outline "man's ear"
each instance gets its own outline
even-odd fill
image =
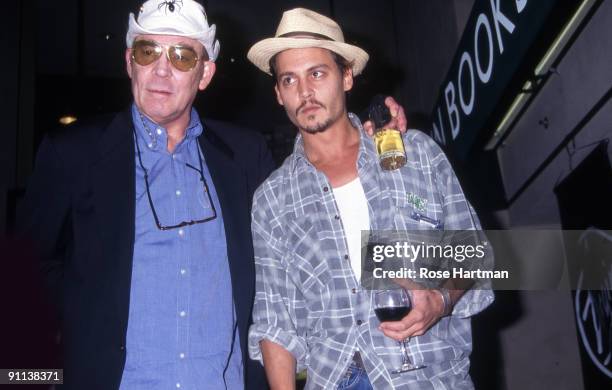
[[[216,65],[214,62],[210,61],[205,61],[204,64],[204,69],[198,85],[199,90],[204,90],[210,83],[215,73],[216,69]]]
[[[284,102],[283,101],[280,93],[278,87],[279,86],[275,83],[274,89],[276,94],[277,102],[280,104],[278,105],[284,106]]]
[[[125,52],[125,56],[126,66],[127,73],[131,80],[132,76],[132,50],[131,48],[127,48]]]
[[[353,85],[353,72],[351,67],[347,67],[345,71],[343,73],[343,87],[345,92],[346,92],[352,89]]]

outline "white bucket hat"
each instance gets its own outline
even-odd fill
[[[362,72],[369,58],[368,54],[362,49],[356,46],[345,43],[343,34],[339,25],[331,19],[308,9],[299,8],[284,12],[274,38],[268,38],[258,42],[250,48],[247,56],[250,61],[261,70],[271,75],[269,62],[272,57],[278,53],[287,49],[317,47],[327,49],[336,53],[352,63],[353,74],[357,75]]]
[[[216,25],[209,26],[206,13],[202,5],[192,0],[150,0],[141,5],[137,20],[132,12],[129,16],[129,25],[126,37],[127,48],[131,48],[135,38],[139,35],[171,35],[182,36],[194,39],[200,42],[206,50],[210,60],[214,61],[218,56],[220,45],[215,38]]]

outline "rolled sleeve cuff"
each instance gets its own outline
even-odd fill
[[[467,318],[479,313],[492,303],[494,300],[494,294],[492,290],[488,289],[483,290],[479,289],[480,290],[469,290],[458,300],[453,309],[452,315],[461,318]]]
[[[260,361],[263,365],[263,360],[260,346],[260,342],[264,339],[275,343],[281,346],[291,353],[296,360],[297,368],[297,372],[304,370],[306,366],[308,351],[306,343],[304,339],[291,332],[270,325],[254,324],[249,328],[248,345],[249,355],[251,359]]]

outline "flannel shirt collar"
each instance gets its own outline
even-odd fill
[[[360,143],[357,162],[357,167],[359,169],[371,163],[376,163],[378,159],[375,150],[376,150],[373,138],[366,135],[365,131],[361,122],[357,116],[349,111],[348,116],[351,123],[355,128],[359,130],[360,138]],[[299,132],[294,143],[293,152],[290,157],[291,158],[290,162],[291,172],[295,172],[296,169],[303,167],[305,168],[310,167],[314,168],[305,155],[303,137]]]

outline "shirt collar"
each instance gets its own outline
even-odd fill
[[[132,120],[138,137],[142,138],[147,146],[151,150],[165,150],[167,143],[167,130],[163,127],[154,122],[140,112],[135,103],[132,103]],[[190,121],[188,126],[187,126],[185,138],[183,142],[192,140],[200,136],[203,131],[203,126],[196,110],[192,106],[190,114]]]
[[[348,116],[351,123],[359,132],[360,138],[360,142],[357,161],[357,166],[359,169],[372,161],[376,162],[377,160],[376,150],[373,139],[366,134],[363,126],[359,118],[349,111]],[[299,132],[294,143],[294,148],[291,157],[291,171],[294,172],[299,166],[312,166],[305,155],[303,139],[302,135]]]

